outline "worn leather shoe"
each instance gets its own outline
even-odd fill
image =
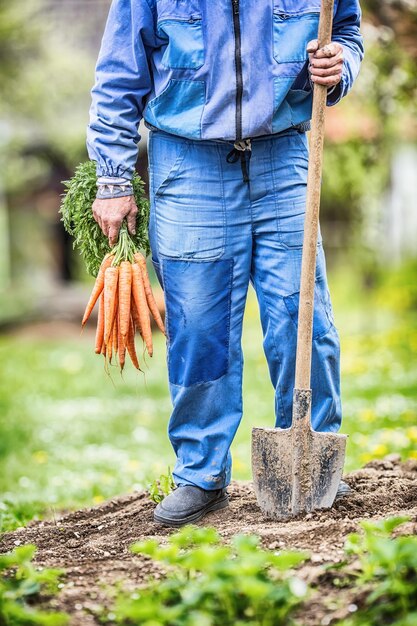
[[[352,491],[350,487],[345,481],[341,480],[336,494],[335,501],[336,501],[347,496],[351,494]]]
[[[225,489],[221,489],[212,491],[208,491],[193,485],[184,485],[178,487],[158,504],[154,512],[154,521],[165,526],[178,527],[187,524],[196,522],[209,512],[225,508],[229,503],[228,496]]]

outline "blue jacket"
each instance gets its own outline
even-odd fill
[[[98,176],[132,177],[137,157],[138,126],[142,117],[151,125],[170,133],[197,140],[216,139],[232,141],[275,133],[310,119],[312,100],[308,71],[306,43],[317,37],[320,6],[320,0],[113,0],[108,17],[97,64],[87,136],[87,145],[90,158],[97,162]],[[328,105],[334,104],[348,93],[358,73],[363,54],[363,44],[359,29],[361,12],[358,0],[336,0],[332,39],[344,46],[344,67],[341,83],[328,95]]]

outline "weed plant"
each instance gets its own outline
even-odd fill
[[[175,487],[175,483],[170,468],[168,467],[167,473],[160,475],[159,479],[155,479],[148,487],[149,499],[155,503],[158,504],[168,495],[172,492]]]
[[[0,555],[0,626],[63,626],[68,624],[69,616],[63,613],[41,611],[30,605],[34,602],[39,602],[42,598],[46,601],[48,596],[54,595],[58,590],[58,583],[63,571],[55,569],[36,569],[32,563],[37,548],[32,545],[25,545],[17,548],[11,553]]]
[[[360,566],[356,571],[356,584],[361,594],[365,593],[366,598],[364,604],[352,618],[343,621],[339,626],[375,626],[376,624],[396,626],[414,626],[417,622],[417,536],[402,536],[392,537],[392,532],[409,519],[405,517],[392,517],[377,523],[362,521],[363,534],[356,533],[349,536],[346,545],[347,554],[356,556]]]
[[[235,535],[230,545],[224,545],[215,529],[207,528],[185,527],[169,538],[167,545],[161,547],[155,539],[135,544],[131,548],[134,553],[148,556],[167,567],[168,573],[163,581],[151,581],[148,586],[129,594],[121,594],[109,619],[123,625],[139,624],[143,626],[231,626],[275,626],[279,624],[292,625],[292,612],[308,594],[306,584],[296,576],[294,569],[306,560],[308,554],[300,552],[271,552],[259,548],[259,538],[252,535]]]

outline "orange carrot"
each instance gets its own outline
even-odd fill
[[[127,338],[126,347],[132,361],[132,362],[136,369],[140,370],[140,368],[137,356],[136,351],[134,340],[134,331],[133,320],[134,319],[130,318],[129,332]]]
[[[104,341],[106,345],[108,344],[112,331],[113,322],[116,311],[118,278],[119,272],[118,267],[108,267],[105,271],[104,298]]]
[[[135,261],[139,266],[141,270],[145,292],[148,306],[153,316],[158,327],[164,335],[166,333],[164,323],[162,319],[156,302],[153,294],[150,282],[146,264],[146,259],[142,254],[138,252],[134,256]]]
[[[131,314],[133,319],[135,332],[136,332],[136,329],[142,336],[142,333],[139,315],[137,309],[134,299],[132,296],[131,301]]]
[[[129,330],[130,320],[131,296],[132,268],[130,261],[124,261],[120,264],[119,273],[119,311],[120,329],[122,338],[126,341]]]
[[[97,325],[95,343],[95,353],[100,355],[101,351],[104,337],[104,293],[102,292],[100,296],[99,303],[99,308]]]
[[[119,363],[121,372],[123,371],[125,363],[125,359],[126,347],[124,339],[122,337],[120,329],[120,322],[118,325],[118,349]]]
[[[109,254],[104,257],[102,262],[92,291],[88,302],[86,307],[82,321],[82,325],[83,327],[88,320],[97,300],[104,288],[104,279],[105,271],[111,264],[113,260],[114,256]]]
[[[153,352],[152,337],[149,312],[147,304],[145,291],[143,283],[142,274],[139,265],[133,262],[132,267],[132,292],[139,316],[142,337],[143,337],[149,356],[152,356]]]
[[[113,330],[111,331],[108,342],[106,346],[106,355],[109,362],[111,365],[113,354]],[[113,326],[114,328],[114,323]]]
[[[117,356],[118,352],[118,343],[119,315],[119,307],[117,307],[116,315],[115,316],[113,326],[113,341],[112,339],[113,349],[114,355]]]
[[[113,322],[112,331],[110,336],[108,348],[109,354],[109,362],[111,363],[113,355],[116,358],[118,350],[118,306],[116,306],[116,311]]]

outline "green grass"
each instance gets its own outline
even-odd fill
[[[114,368],[111,380],[105,373],[101,361],[93,352],[93,337],[89,332],[80,337],[75,331],[74,336],[45,339],[0,336],[0,360],[2,364],[0,389],[0,530],[21,526],[36,515],[53,515],[57,509],[91,505],[111,496],[145,486],[174,464],[174,458],[166,433],[170,409],[167,381],[164,338],[158,333],[155,337],[155,354],[144,377],[127,368],[123,381]],[[345,271],[331,274],[331,283],[336,319],[342,342],[342,378],[344,413],[343,431],[349,435],[346,470],[354,469],[371,459],[393,452],[417,458],[417,359],[417,314],[389,302],[393,289],[384,297],[384,285],[371,295],[362,292],[352,274]],[[245,368],[244,373],[244,417],[232,448],[234,460],[234,479],[250,479],[250,436],[253,425],[273,425],[273,394],[262,349],[262,341],[256,301],[251,292],[248,303],[244,331]]]
[[[163,339],[159,336],[155,338],[155,356],[145,378],[127,367],[123,381],[115,368],[111,380],[104,371],[102,362],[93,352],[93,338],[90,334],[84,337],[54,340],[3,337],[0,341],[0,358],[3,364],[0,386],[0,512],[5,526],[19,524],[46,507],[49,513],[60,507],[76,507],[98,502],[117,493],[142,487],[172,464],[173,458],[165,432],[170,403],[166,389]]]

